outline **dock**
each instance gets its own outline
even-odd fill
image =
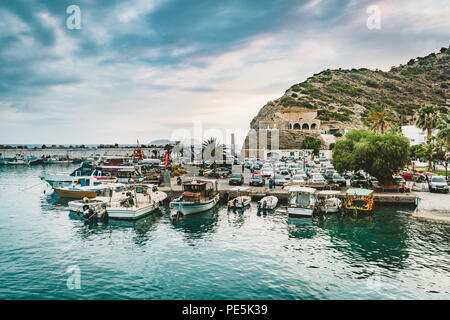
[[[209,179],[217,181],[217,189],[222,199],[238,197],[239,195],[250,196],[253,200],[258,200],[263,197],[268,196],[276,196],[280,202],[287,203],[289,191],[283,190],[281,186],[276,187],[276,189],[270,189],[266,186],[260,187],[255,187],[246,185],[238,186],[230,186],[228,183],[228,179]],[[374,192],[374,198],[375,204],[384,204],[391,205],[395,204],[408,205],[416,205],[417,199],[418,197],[416,192],[412,191],[407,193],[395,192]],[[176,178],[172,178],[170,187],[168,184],[162,185],[159,189],[164,192],[167,193],[169,198],[174,199],[178,197],[182,194],[182,186],[176,184]],[[338,197],[343,198],[345,197],[345,190],[348,188],[342,188]],[[307,185],[311,187],[316,187],[312,185]]]

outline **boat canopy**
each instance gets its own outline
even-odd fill
[[[298,186],[288,186],[284,188],[284,189],[290,192],[294,192],[311,193],[315,193],[317,190],[314,188]]]
[[[342,191],[334,190],[322,190],[318,192],[318,195],[339,195],[341,192]]]
[[[352,189],[348,189],[346,192],[347,195],[351,195],[356,194],[358,196],[367,196],[372,194],[373,192],[373,190],[366,189],[360,188],[350,188]]]

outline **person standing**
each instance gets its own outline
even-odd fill
[[[244,162],[242,165],[242,173],[244,173],[245,167]]]

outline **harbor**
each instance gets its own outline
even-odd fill
[[[3,262],[0,266],[0,274],[5,284],[0,289],[0,296],[16,299],[228,299],[326,299],[445,299],[449,297],[449,283],[446,251],[450,225],[430,220],[423,221],[412,218],[414,206],[378,206],[374,215],[363,217],[329,215],[323,218],[288,221],[284,205],[265,215],[257,215],[257,202],[252,202],[244,212],[229,210],[223,201],[212,210],[173,221],[170,207],[164,206],[159,212],[135,221],[112,220],[91,222],[68,216],[68,199],[62,199],[48,189],[39,177],[43,170],[49,170],[47,165],[16,167],[0,166],[0,189],[3,201],[0,219],[0,255]],[[77,266],[81,273],[81,290],[68,290],[66,286],[68,268]],[[70,172],[78,166],[74,164],[54,165],[54,170]],[[431,199],[440,203],[447,194],[430,194]]]

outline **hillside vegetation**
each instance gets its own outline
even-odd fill
[[[328,69],[312,76],[305,81],[292,86],[277,100],[268,102],[251,122],[251,127],[256,129],[260,120],[276,120],[276,113],[280,113],[298,110],[306,110],[317,111],[317,118],[325,122],[343,123],[350,128],[363,128],[369,126],[368,115],[375,104],[384,104],[386,108],[387,120],[393,124],[413,124],[415,114],[422,104],[432,104],[436,106],[441,114],[447,114],[450,107],[449,93],[450,81],[450,48],[443,48],[437,53],[432,53],[426,56],[412,59],[403,65],[392,67],[390,71],[370,70],[365,68],[346,70],[341,69],[333,70]]]

